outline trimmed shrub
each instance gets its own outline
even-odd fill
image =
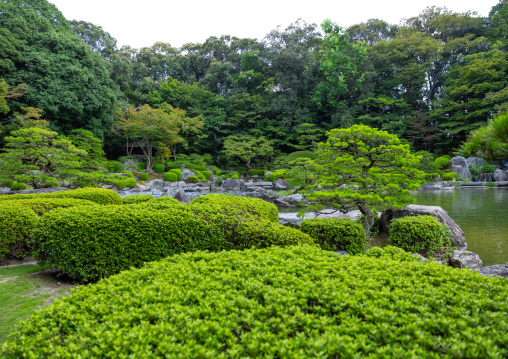
[[[239,179],[239,175],[237,174],[235,174],[231,176],[231,179]]]
[[[221,175],[220,177],[224,180],[228,178],[226,175]]]
[[[239,173],[247,173],[249,169],[246,167],[239,167],[235,170]]]
[[[146,358],[172,357],[193,358],[429,358],[508,358],[508,339],[505,319],[508,315],[508,287],[503,280],[484,277],[475,271],[461,270],[433,263],[404,262],[360,256],[342,256],[310,246],[293,247],[211,253],[198,252],[178,255],[146,265],[142,268],[124,272],[96,284],[76,288],[71,295],[56,299],[51,305],[38,311],[18,328],[0,350],[0,356],[7,359],[56,357],[61,358],[121,357]]]
[[[16,201],[4,201],[0,203],[0,261],[7,255],[16,258],[21,258],[25,256],[30,249],[31,245],[31,233],[39,218],[30,207]]]
[[[383,248],[379,247],[374,247],[369,249],[365,251],[365,256],[369,257],[395,260],[405,262],[418,262],[419,258],[405,251],[401,248],[396,247],[392,246],[387,246]]]
[[[249,169],[248,172],[249,175],[254,176],[254,175],[263,176],[265,172],[265,170],[259,169]]]
[[[137,183],[135,179],[133,178],[127,178],[116,182],[116,185],[119,190],[120,190],[126,187],[128,187],[133,188],[137,186]]]
[[[186,182],[189,183],[198,183],[199,181],[198,177],[196,176],[190,176],[188,177]]]
[[[196,171],[196,176],[199,180],[203,181],[206,181],[206,178],[200,171]]]
[[[143,163],[138,163],[137,166],[138,171],[144,171],[146,168],[146,162],[141,162]]]
[[[214,171],[216,176],[220,176],[221,174],[221,170],[216,166],[210,166]]]
[[[435,217],[429,216],[408,216],[392,220],[390,224],[389,236],[389,240],[392,245],[403,249],[408,252],[426,253],[427,255],[431,255],[436,251],[441,250],[445,247],[451,246],[448,230],[446,226],[438,221]]]
[[[117,161],[107,161],[105,165],[109,172],[117,173],[121,172],[123,168],[123,164],[121,162]]]
[[[268,181],[273,182],[278,179],[281,178],[281,179],[285,179],[285,175],[286,171],[285,169],[278,169],[280,170],[276,170],[272,173],[264,177],[265,180]]]
[[[201,171],[202,174],[205,178],[207,182],[212,175],[212,172],[210,171]]]
[[[197,164],[199,165],[193,165],[192,168],[193,170],[198,171],[206,171],[206,167],[205,165],[201,165]]]
[[[25,206],[31,209],[37,216],[42,216],[48,212],[54,210],[58,208],[66,208],[78,206],[97,206],[97,203],[87,200],[82,199],[66,198],[39,198],[35,198],[14,200],[10,201],[6,201],[0,202],[1,205],[20,205]]]
[[[153,171],[156,173],[164,173],[165,167],[164,169],[164,164],[159,163],[155,163],[153,167]]]
[[[0,196],[0,203],[4,200],[13,200],[41,198],[71,198],[87,200],[103,205],[111,204],[122,205],[122,198],[114,191],[108,189],[96,188],[82,188],[73,190],[39,194],[21,194]]]
[[[134,204],[138,203],[142,203],[150,201],[154,201],[156,199],[151,195],[146,195],[138,194],[140,195],[135,195],[127,196],[122,198],[124,206],[125,205]]]
[[[125,171],[122,171],[122,173],[127,174],[130,176],[128,177],[134,178],[134,176],[133,172],[127,170],[123,170]]]
[[[175,173],[177,176],[177,180],[179,181],[181,179],[182,175],[182,170],[180,169],[172,169],[167,172]]]
[[[248,221],[250,222],[241,222],[236,229],[234,238],[232,241],[235,249],[260,248],[265,248],[273,246],[288,246],[300,244],[306,244],[315,245],[313,238],[297,229],[292,228],[268,221],[254,222]]]
[[[164,181],[169,181],[174,182],[178,181],[178,175],[176,173],[172,172],[165,172],[164,175]]]
[[[452,172],[448,170],[443,172],[442,177],[443,181],[452,181],[455,177],[455,180],[459,180],[459,175],[456,173]]]
[[[19,182],[14,182],[9,186],[11,190],[25,190],[27,189],[27,185],[25,183]]]
[[[181,165],[175,162],[171,161],[170,161],[166,163],[166,168],[169,169],[178,169],[182,166]]]
[[[366,238],[364,229],[360,223],[346,218],[317,218],[313,219],[306,219],[302,221],[300,228],[301,232],[309,234],[322,249],[335,251],[344,250],[351,254],[357,254],[365,252]]]
[[[441,156],[435,159],[434,162],[435,166],[439,169],[444,169],[448,167],[451,159],[452,158],[448,155],[444,155],[446,156]]]
[[[149,175],[147,174],[149,173],[141,173],[139,177],[140,177],[140,180],[148,180]]]

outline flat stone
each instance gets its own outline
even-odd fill
[[[221,188],[222,188],[226,190],[241,190],[246,188],[246,186],[245,182],[241,179],[236,179],[228,178],[221,183]]]
[[[481,268],[483,263],[482,262],[478,255],[469,251],[455,250],[450,258],[450,266],[458,268],[467,268],[474,269]]]
[[[440,189],[443,187],[443,183],[441,182],[429,182],[427,183],[423,183],[420,187],[421,190],[435,190]]]
[[[300,226],[304,219],[323,218],[348,218],[356,221],[361,214],[359,210],[351,211],[345,214],[338,211],[333,214],[333,210],[322,210],[318,216],[313,212],[305,213],[304,217],[297,217],[297,213],[279,213],[279,223],[285,225]]]
[[[190,203],[190,201],[184,190],[179,189],[181,190],[177,190],[174,195],[173,198],[177,199],[178,201],[184,204]]]
[[[178,182],[164,181],[163,182],[163,187],[165,188],[176,187],[178,186]]]
[[[155,179],[150,181],[145,185],[153,191],[158,192],[163,192],[164,190],[164,186],[163,182],[165,182],[161,179]]]

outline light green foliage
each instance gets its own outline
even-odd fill
[[[203,181],[207,180],[205,176],[199,171],[196,171],[196,176],[199,180]]]
[[[166,163],[166,167],[168,170],[171,169],[179,169],[181,167],[180,164],[172,161],[170,161]]]
[[[27,187],[26,183],[14,182],[8,187],[12,190],[26,190],[27,188]]]
[[[181,169],[172,169],[167,172],[169,172],[173,173],[177,175],[177,180],[180,180],[182,176],[182,172]]]
[[[31,232],[35,225],[39,217],[30,209],[32,208],[19,204],[13,203],[13,201],[2,201],[0,204],[0,260],[4,258],[5,255],[9,255],[13,257],[24,257],[29,249],[31,241]]]
[[[83,189],[78,189],[66,191],[62,191],[50,193],[38,194],[21,194],[0,196],[0,202],[7,200],[9,201],[14,200],[37,199],[42,198],[71,198],[90,201],[102,205],[110,205],[108,204],[118,205],[122,205],[122,198],[115,191],[99,188],[81,188]]]
[[[126,170],[123,170],[122,173],[130,175],[129,176],[129,177],[134,178],[134,174],[130,171]]]
[[[386,260],[387,259],[399,261],[404,262],[418,262],[419,258],[405,251],[401,248],[392,246],[387,246],[383,248],[379,247],[374,247],[367,250],[364,255],[367,257],[377,258]]]
[[[55,300],[52,305],[38,312],[20,327],[2,347],[0,354],[7,359],[37,357],[101,357],[116,356],[153,358],[179,356],[187,358],[217,357],[232,358],[248,357],[285,358],[358,357],[381,358],[508,357],[508,342],[505,318],[508,314],[508,288],[503,280],[484,277],[474,271],[460,270],[435,263],[402,262],[397,260],[359,256],[342,256],[310,246],[291,247],[209,253],[200,252],[177,255],[75,290],[71,296]]]
[[[270,174],[264,177],[264,178],[266,181],[270,181],[272,182],[280,178],[283,179],[285,179],[287,170],[283,169],[279,169],[274,171]]]
[[[446,170],[442,172],[441,176],[444,181],[452,181],[453,179],[458,180],[459,180],[459,175],[456,173],[450,171],[450,170]]]
[[[234,179],[239,179],[240,178],[238,174],[234,174],[229,178]]]
[[[389,240],[392,245],[403,249],[408,252],[422,252],[430,256],[436,251],[442,250],[446,247],[451,246],[450,242],[449,233],[445,225],[439,222],[435,217],[429,216],[409,216],[391,220],[390,225]]]
[[[268,221],[254,222],[246,221],[248,222],[241,222],[235,230],[235,235],[234,239],[235,249],[264,248],[274,246],[289,246],[299,244],[303,244],[314,245],[314,241],[312,237],[299,230]]]
[[[148,180],[148,173],[141,173],[139,177],[140,177],[140,180],[145,181],[143,180]]]
[[[316,218],[314,219],[306,219],[302,221],[300,228],[301,231],[310,235],[323,249],[335,251],[344,250],[351,254],[357,254],[365,252],[366,236],[362,225],[357,222],[350,219],[342,218]]]
[[[208,181],[211,176],[212,176],[212,172],[210,171],[201,171],[201,173],[205,178]]]
[[[189,176],[186,181],[188,183],[199,183],[199,178],[196,176]]]
[[[434,162],[435,166],[440,170],[444,170],[444,169],[448,168],[449,163],[451,159],[452,158],[448,155],[444,155],[446,156],[441,156],[435,159]]]
[[[220,176],[221,174],[221,170],[216,166],[209,166],[214,170],[215,174],[215,175]]]
[[[165,170],[164,164],[160,163],[156,163],[153,165],[153,169],[155,173],[164,173],[164,168]]]
[[[116,185],[119,190],[123,189],[126,187],[133,188],[137,186],[137,183],[135,179],[133,178],[125,178],[115,181],[115,183]]]
[[[156,199],[151,195],[130,195],[132,196],[123,197],[122,200],[124,205],[128,205],[132,204],[143,203],[151,201],[153,201]]]
[[[164,181],[169,181],[174,182],[178,181],[178,175],[176,173],[172,172],[167,172],[165,173],[164,174]]]
[[[250,169],[249,171],[248,169],[248,174],[252,176],[256,175],[257,176],[263,176],[265,172],[265,170],[259,169]]]
[[[374,223],[374,218],[370,208],[376,205],[391,205],[396,208],[400,208],[413,201],[410,191],[419,187],[424,173],[417,168],[421,158],[411,153],[407,144],[403,144],[395,135],[362,125],[356,125],[346,129],[334,129],[328,132],[328,138],[326,143],[320,143],[316,152],[317,158],[304,164],[300,173],[307,175],[305,196],[313,205],[308,209],[319,210],[325,205],[329,205],[343,212],[349,211],[356,207],[366,216],[365,227],[366,234]]]
[[[241,159],[249,168],[252,162],[264,162],[274,151],[271,141],[264,137],[240,136],[233,136],[233,135],[226,138],[223,145],[224,147],[223,153],[230,159]]]
[[[107,168],[109,172],[118,173],[122,172],[123,166],[121,162],[117,161],[108,161],[106,164],[106,168]]]

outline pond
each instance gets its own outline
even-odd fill
[[[508,263],[508,188],[461,188],[456,190],[424,191],[418,191],[415,195],[416,203],[420,205],[426,205],[441,206],[464,231],[467,242],[467,249],[479,255],[485,266]]]

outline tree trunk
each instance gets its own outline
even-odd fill
[[[374,216],[371,210],[364,204],[358,204],[358,207],[361,213],[365,216],[365,220],[363,224],[366,236],[368,236],[370,230],[374,224]]]

